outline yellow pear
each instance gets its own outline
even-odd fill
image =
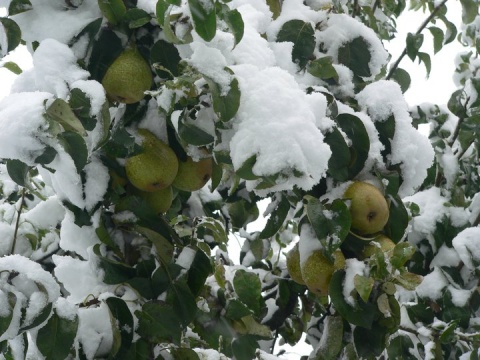
[[[171,185],[165,188],[157,191],[152,192],[138,191],[138,193],[157,214],[162,214],[168,211],[172,205],[173,197],[173,191]]]
[[[309,289],[311,291],[317,295],[322,296],[328,295],[328,288],[334,271],[345,267],[345,258],[341,250],[337,250],[333,253],[334,261],[333,263],[325,256],[322,250],[314,250],[309,256],[301,265],[301,272],[303,280]]]
[[[389,207],[387,202],[381,191],[374,186],[366,182],[354,181],[347,189],[344,194],[344,198],[350,200],[351,228],[356,232],[362,235],[367,234],[372,234],[381,231],[387,223],[389,216]]]
[[[174,186],[178,189],[185,191],[195,191],[201,189],[208,181],[211,178],[212,174],[213,165],[212,158],[204,158],[197,162],[193,161],[192,157],[187,157],[187,161],[179,161],[179,166],[177,175],[173,182],[173,186]]]
[[[287,253],[286,258],[286,263],[288,272],[291,278],[296,282],[300,284],[305,285],[305,283],[303,280],[300,267],[300,258],[299,247],[298,243]]]
[[[142,147],[144,152],[126,159],[125,166],[126,173],[129,180],[136,188],[143,191],[152,192],[163,189],[171,185],[177,174],[178,170],[178,161],[175,152],[167,145],[146,129],[141,129],[137,132],[143,137]]]
[[[377,249],[382,251],[383,252],[387,252],[391,250],[395,247],[395,243],[388,237],[382,234],[374,239],[371,243],[366,245],[363,250],[362,253],[363,258],[367,258],[373,255],[374,255],[377,250]]]
[[[107,70],[103,78],[102,83],[109,99],[128,104],[136,103],[141,100],[144,96],[145,91],[149,90],[152,85],[153,79],[151,69],[149,64],[135,48],[127,49],[117,57]]]

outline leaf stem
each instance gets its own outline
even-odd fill
[[[419,35],[426,27],[429,23],[435,16],[441,8],[448,0],[443,0],[440,4],[436,6],[430,14],[421,25],[416,32],[415,35]],[[399,57],[390,69],[388,74],[385,80],[389,80],[393,75],[393,74],[398,67],[400,63],[407,54],[407,48],[406,45],[403,51]]]
[[[22,193],[20,202],[19,207],[17,211],[17,216],[14,233],[11,249],[10,254],[13,254],[15,249],[18,231],[20,220],[21,213],[22,211],[22,207],[24,202],[25,196],[26,190],[25,192],[25,187],[22,188]]]

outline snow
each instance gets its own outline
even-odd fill
[[[432,272],[424,276],[422,283],[415,290],[418,296],[421,298],[436,300],[441,298],[443,294],[444,288],[448,286],[448,281],[443,274],[440,268],[436,267]]]
[[[472,227],[464,230],[457,235],[452,241],[453,247],[457,252],[462,262],[471,270],[475,270],[480,264],[480,228],[476,227]]]
[[[365,276],[366,265],[364,262],[354,258],[346,260],[345,271],[346,272],[343,287],[343,295],[346,301],[351,305],[356,307],[356,301],[353,295],[355,292],[355,287],[354,280],[356,275]]]

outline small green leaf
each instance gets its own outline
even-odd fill
[[[283,224],[287,216],[290,209],[290,204],[288,200],[285,196],[278,195],[280,198],[275,208],[271,213],[264,228],[261,232],[259,236],[260,239],[264,239],[269,238],[275,235],[279,230]]]
[[[274,20],[279,17],[281,12],[282,6],[282,1],[280,0],[266,0],[268,6],[269,6],[271,13],[272,11],[272,16],[273,20]]]
[[[27,187],[28,183],[28,174],[30,167],[26,164],[19,160],[15,159],[7,159],[6,162],[7,171],[11,179],[20,186]]]
[[[369,45],[363,37],[359,36],[344,45],[338,49],[338,62],[348,67],[356,76],[363,77],[368,77],[372,76],[369,65],[371,58],[371,54],[369,49]]]
[[[262,302],[261,289],[261,282],[256,273],[248,272],[242,269],[236,271],[233,281],[234,288],[240,300],[249,308],[253,310],[255,314],[260,314],[261,310],[263,306]]]
[[[52,162],[55,158],[57,154],[57,152],[54,148],[50,146],[46,146],[43,153],[35,158],[35,163],[46,165]]]
[[[407,36],[406,42],[406,46],[407,54],[412,61],[414,61],[423,43],[424,38],[424,34],[418,34],[408,33]]]
[[[423,280],[423,277],[417,274],[412,273],[404,271],[399,275],[397,275],[394,279],[396,283],[400,285],[406,289],[411,291],[415,290],[418,285],[420,285]]]
[[[218,117],[224,122],[231,120],[236,114],[240,105],[240,100],[241,94],[238,81],[236,78],[233,78],[230,84],[230,88],[226,94],[222,94],[222,90],[219,85],[214,82],[213,80],[206,78],[208,82],[210,91],[211,91],[214,110]],[[226,72],[232,73],[230,69],[226,68]]]
[[[68,103],[73,112],[82,123],[83,127],[88,131],[92,131],[95,127],[97,123],[96,118],[90,115],[91,109],[91,100],[86,93],[81,90],[77,88],[73,88],[70,93],[70,97]]]
[[[333,273],[329,288],[329,294],[335,308],[345,320],[354,325],[368,329],[372,329],[372,325],[375,317],[376,317],[376,308],[374,304],[358,301],[358,305],[354,307],[348,303],[346,301],[343,294],[343,290],[345,275],[345,270],[339,270]]]
[[[406,242],[402,242],[397,244],[393,250],[393,252],[390,261],[392,265],[393,266],[398,269],[401,269],[405,264],[408,260],[410,260],[416,251],[415,247]]]
[[[135,314],[138,319],[138,328],[137,333],[142,337],[154,343],[172,342],[177,345],[180,344],[182,330],[180,325],[181,323],[171,305],[165,304],[158,301],[152,301],[144,304],[141,311],[136,311]]]
[[[293,61],[298,64],[301,69],[305,68],[314,51],[315,47],[314,29],[310,23],[295,19],[284,23],[277,36],[276,42],[293,42],[292,59]]]
[[[177,348],[172,350],[173,359],[176,360],[200,360],[199,356],[198,355],[195,351],[189,348]]]
[[[478,4],[473,0],[460,0],[460,2],[462,6],[462,20],[463,24],[469,24],[473,22],[478,14]]]
[[[446,27],[446,31],[445,36],[444,45],[448,44],[452,42],[456,39],[458,31],[454,23],[449,21],[445,17],[441,17],[441,19],[444,23]]]
[[[233,298],[232,298],[227,301],[227,302],[225,310],[225,317],[228,319],[235,320],[239,320],[244,317],[252,314],[250,310],[247,306],[237,299]]]
[[[124,20],[128,25],[129,28],[132,29],[138,28],[150,22],[151,20],[151,16],[145,10],[137,8],[132,8],[127,11],[125,15]]]
[[[354,278],[354,283],[355,289],[358,293],[364,302],[367,302],[371,293],[372,290],[375,282],[374,279],[360,275],[356,274]]]
[[[390,213],[389,218],[384,230],[386,235],[390,238],[396,243],[400,241],[403,237],[407,228],[409,221],[409,216],[404,204],[400,197],[397,195],[389,197],[391,198],[389,209]]]
[[[127,10],[123,0],[98,0],[98,5],[103,15],[112,25],[116,25],[122,20],[125,15]]]
[[[20,44],[21,40],[21,31],[20,27],[16,24],[17,23],[9,18],[0,17],[0,24],[4,26],[0,30],[0,36],[6,37],[6,42],[7,48],[2,48],[0,45],[0,57],[13,50]]]
[[[455,331],[458,327],[458,326],[457,322],[453,321],[449,324],[449,325],[444,328],[439,338],[440,342],[443,344],[447,344],[453,342],[457,340],[457,335],[456,337]]]
[[[256,161],[256,155],[253,155],[244,162],[238,170],[236,170],[236,174],[243,179],[248,180],[255,180],[259,178],[259,176],[255,175],[253,172],[253,166],[255,165]]]
[[[434,50],[434,54],[435,54],[441,50],[443,46],[444,40],[444,36],[443,29],[442,31],[439,27],[432,26],[428,28],[431,33],[433,37]]]
[[[181,139],[189,144],[196,146],[201,146],[211,144],[214,140],[213,136],[194,124],[194,121],[189,121],[181,117],[178,123],[178,135]]]
[[[209,257],[201,250],[197,249],[189,270],[188,275],[187,283],[190,289],[194,296],[197,296],[201,291],[205,285],[206,278],[212,274],[213,270],[211,262]]]
[[[86,144],[84,138],[78,134],[74,132],[67,131],[58,135],[58,139],[65,150],[72,158],[79,174],[82,171],[87,163],[88,159],[88,152]]]
[[[215,5],[213,0],[188,0],[188,5],[189,5],[192,16],[194,27],[199,36],[206,41],[211,41],[214,37],[216,33],[216,26],[217,28],[216,19]]]
[[[338,81],[338,74],[336,70],[333,66],[333,60],[330,56],[327,56],[314,60],[308,63],[307,70],[310,74],[323,80],[334,79],[332,80]]]
[[[17,300],[17,296],[12,292],[8,291],[6,295],[8,300],[8,303],[4,304],[2,302],[2,307],[6,310],[8,310],[8,315],[0,317],[0,333],[3,334],[8,330],[12,321],[14,313],[13,310],[15,306]],[[1,293],[5,291],[0,289]],[[5,314],[5,311],[4,312],[1,314]]]
[[[240,13],[237,9],[232,9],[234,10],[229,10],[222,13],[222,18],[226,23],[234,36],[235,42],[235,47],[242,40],[244,33],[244,23]]]
[[[319,346],[316,350],[316,355],[315,359],[320,360],[335,360],[339,354],[342,349],[343,345],[344,328],[343,319],[341,316],[328,316],[325,320],[325,327],[321,337]]]
[[[408,72],[405,70],[401,68],[397,68],[394,72],[391,78],[393,80],[399,84],[401,88],[402,93],[405,93],[409,88],[411,84],[411,78]]]
[[[87,134],[84,127],[80,120],[77,117],[67,102],[62,99],[58,98],[46,109],[46,115],[51,119],[59,123],[67,131],[71,131],[83,136]]]
[[[386,346],[387,338],[387,332],[385,328],[381,326],[375,325],[368,330],[359,326],[356,327],[353,332],[353,338],[356,350],[359,358],[364,359],[368,359],[375,358],[380,355],[384,350]]]
[[[48,303],[41,311],[33,320],[29,325],[23,326],[21,327],[20,332],[23,332],[31,329],[41,324],[49,318],[52,312],[53,305],[52,303]]]
[[[110,297],[105,301],[109,309],[111,318],[112,326],[118,330],[120,334],[120,343],[118,347],[116,352],[111,351],[111,355],[115,355],[117,353],[121,354],[129,348],[133,340],[133,336],[134,322],[133,317],[125,301],[119,298],[114,297]]]
[[[21,74],[22,72],[22,70],[15,62],[9,61],[2,64],[1,67],[3,67],[9,70],[13,73],[17,75]]]
[[[93,250],[95,254],[98,258],[100,267],[104,270],[104,276],[103,281],[107,284],[119,284],[128,281],[136,276],[136,270],[133,268],[123,263],[104,257],[100,253],[100,246],[96,245]]]
[[[39,329],[37,336],[37,346],[40,351],[46,358],[54,360],[63,360],[67,358],[74,343],[77,333],[78,325],[79,321],[77,316],[72,320],[60,317],[55,311],[48,321],[46,325]]]
[[[431,59],[429,54],[427,53],[422,52],[418,52],[417,55],[419,57],[419,61],[423,62],[426,68],[427,74],[427,78],[429,77],[431,70]]]
[[[413,355],[415,347],[412,341],[409,336],[400,334],[389,340],[389,345],[387,348],[388,359],[394,359],[415,360],[418,358]]]
[[[9,16],[11,16],[16,15],[29,10],[33,9],[33,7],[30,1],[28,0],[12,0],[8,8],[8,12]]]
[[[175,76],[179,76],[179,70],[178,68],[181,58],[177,49],[174,45],[163,40],[158,40],[153,46],[150,53],[150,62],[154,64],[158,64],[169,71],[164,71],[156,67],[154,67],[157,74],[162,77],[167,78],[171,78],[171,75]]]
[[[347,136],[351,142],[350,150],[351,156],[351,160],[349,166],[349,179],[353,179],[363,168],[367,159],[370,148],[370,141],[364,124],[359,118],[351,114],[343,113],[344,114],[339,114],[335,120],[340,127]]]
[[[196,303],[195,296],[193,295],[185,281],[177,281],[172,284],[167,294],[166,302],[172,306],[173,310],[177,316],[180,323],[182,327],[186,327],[190,322],[192,322],[198,309]]]
[[[335,179],[339,181],[345,181],[349,179],[349,170],[348,168],[351,162],[351,153],[349,148],[343,136],[336,126],[331,131],[326,134],[324,140],[329,145],[332,152],[332,155],[329,160],[328,165],[328,171],[331,176]]]

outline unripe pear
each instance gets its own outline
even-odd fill
[[[143,137],[142,145],[144,152],[126,159],[125,168],[127,176],[131,183],[138,189],[143,191],[152,192],[163,189],[171,185],[177,174],[178,170],[178,161],[175,152],[167,145],[146,129],[141,129],[137,132]]]
[[[194,161],[191,157],[187,157],[187,161],[179,161],[179,166],[177,175],[173,182],[173,186],[180,190],[192,192],[201,189],[208,181],[212,177],[213,165],[212,158],[204,158],[197,162]]]
[[[103,78],[102,83],[109,99],[128,104],[136,103],[141,100],[144,96],[145,91],[149,90],[152,85],[153,79],[151,69],[149,64],[135,48],[130,48],[121,53],[114,61],[107,70]]]
[[[139,196],[143,198],[152,209],[158,214],[162,214],[168,211],[172,205],[173,197],[173,191],[171,185],[165,188],[157,191],[152,192],[138,191]]]
[[[374,255],[377,250],[377,249],[382,251],[383,252],[387,252],[391,250],[395,247],[395,243],[388,237],[382,234],[374,239],[371,243],[366,245],[363,250],[362,253],[363,258],[367,258],[372,256],[373,255]]]
[[[362,235],[367,234],[372,234],[381,231],[387,223],[389,216],[389,207],[387,202],[381,191],[374,186],[366,182],[354,181],[347,189],[344,194],[344,198],[350,200],[351,228],[356,232]]]
[[[305,261],[301,262],[301,272],[303,280],[309,289],[312,292],[319,296],[324,296],[328,294],[329,285],[334,271],[345,267],[345,258],[341,250],[336,250],[333,254],[334,260],[333,264],[324,254],[323,251],[319,249],[312,252]]]
[[[287,253],[286,258],[286,263],[288,272],[291,278],[296,282],[302,285],[306,285],[302,277],[300,265],[300,258],[299,247],[298,243]]]

